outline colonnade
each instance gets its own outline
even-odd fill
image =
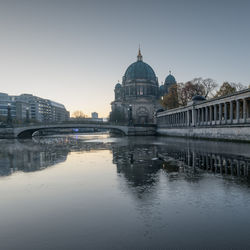
[[[190,171],[186,168],[191,166],[193,170],[197,168],[204,170],[209,172],[235,176],[250,176],[250,159],[242,157],[238,158],[233,156],[226,155],[222,155],[214,153],[196,152],[197,151],[186,150],[188,151],[176,152],[172,151],[168,151],[167,155],[177,160],[179,160],[184,163],[182,170],[185,171]]]
[[[206,101],[198,102],[194,102],[190,105],[172,110],[162,112],[157,115],[157,125],[161,126],[174,127],[199,126],[222,125],[239,124],[250,123],[250,90],[249,92],[249,96],[245,97],[237,96],[237,95],[230,98],[223,98]]]
[[[228,101],[223,102],[205,106],[203,105],[199,106],[194,110],[196,118],[196,125],[200,126],[203,125],[210,125],[231,124],[246,123],[250,117],[250,100],[246,98],[242,99],[240,99]]]

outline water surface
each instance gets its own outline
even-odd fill
[[[249,230],[250,224],[250,181],[250,144],[240,143],[218,142],[163,137],[122,137],[112,138],[107,135],[93,134],[91,135],[78,135],[43,137],[30,140],[0,140],[0,249],[157,249],[162,248],[195,249],[245,249],[250,248]]]

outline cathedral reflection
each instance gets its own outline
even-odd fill
[[[136,190],[137,195],[141,198],[143,194],[153,193],[155,188],[160,182],[162,178],[170,181],[180,177],[188,181],[198,181],[207,174],[220,175],[224,177],[238,179],[242,180],[243,178],[249,180],[250,172],[250,145],[246,144],[242,145],[237,143],[231,144],[220,142],[208,142],[173,138],[149,137],[142,137],[122,138],[109,143],[101,140],[96,142],[79,139],[72,137],[63,136],[56,138],[44,138],[34,141],[28,140],[23,142],[19,141],[9,140],[0,143],[0,176],[7,176],[17,171],[30,172],[43,169],[65,161],[69,152],[84,152],[92,150],[111,150],[113,155],[113,162],[116,166],[118,175],[124,179],[127,186]]]
[[[117,167],[117,173],[123,176],[127,181],[130,187],[140,187],[137,189],[139,194],[146,192],[152,189],[151,188],[157,184],[159,180],[159,176],[158,172],[162,167],[162,161],[157,158],[157,150],[156,146],[142,145],[137,145],[131,144],[127,146],[115,147],[112,148],[113,156],[113,162]]]

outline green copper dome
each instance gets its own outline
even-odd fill
[[[131,64],[127,69],[124,76],[124,80],[127,81],[140,79],[143,80],[157,81],[157,79],[154,70],[146,63],[142,61],[142,56],[140,50],[139,51],[136,62]]]
[[[170,74],[166,77],[164,85],[165,84],[167,86],[169,86],[177,83],[175,78],[172,74],[171,76],[171,71]]]

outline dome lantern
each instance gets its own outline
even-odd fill
[[[141,51],[139,46],[139,48],[137,57],[137,61],[142,61],[142,56]]]

